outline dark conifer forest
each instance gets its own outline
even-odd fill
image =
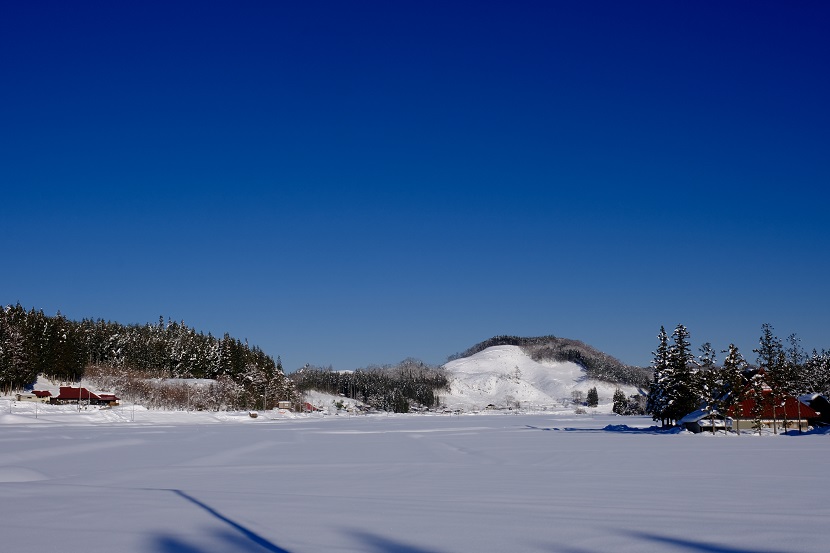
[[[26,310],[18,304],[0,309],[0,388],[5,394],[31,386],[40,374],[56,382],[71,384],[85,378],[101,387],[153,407],[207,409],[216,410],[230,408],[272,408],[277,402],[297,399],[293,387],[285,377],[279,358],[276,362],[259,348],[225,334],[220,338],[198,332],[185,324],[160,318],[157,324],[128,325],[102,320],[71,321],[62,315],[46,316],[42,311]],[[182,379],[211,379],[209,384],[195,385]]]
[[[441,391],[447,389],[448,381],[446,373],[442,368],[430,366],[418,360],[409,358],[394,366],[364,368],[353,371],[335,371],[330,368],[305,367],[288,376],[299,392],[315,390],[358,400],[378,410],[403,413],[408,412],[414,407],[429,408],[438,406]]]

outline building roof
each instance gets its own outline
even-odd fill
[[[713,415],[708,411],[703,409],[699,409],[688,414],[678,421],[679,425],[680,424],[692,423],[700,421],[704,419],[709,419],[713,417],[716,419],[723,420],[725,417],[715,410]]]
[[[763,411],[760,418],[766,420],[775,418],[780,419],[786,418],[796,420],[799,416],[803,419],[817,418],[819,416],[817,412],[809,406],[800,402],[791,396],[788,396],[773,409],[771,398],[771,391],[765,390],[763,394],[764,400]],[[741,409],[739,418],[748,419],[753,418],[752,412],[755,405],[754,399],[749,398],[740,403]],[[728,411],[729,416],[735,417],[737,411],[734,405]]]
[[[33,392],[32,392],[36,397],[40,398],[47,397],[51,397],[51,392],[47,390],[33,390]]]
[[[66,387],[60,386],[60,392],[56,399],[61,400],[80,400],[101,399],[99,396],[91,392],[85,388]]]

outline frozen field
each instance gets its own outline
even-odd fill
[[[114,413],[0,414],[0,551],[215,553],[254,552],[362,552],[379,553],[538,552],[559,553],[678,552],[733,553],[826,551],[830,542],[830,506],[827,501],[830,436],[720,436],[649,433],[650,419],[606,416],[531,415],[385,416],[251,419],[244,414],[222,417],[138,412]]]

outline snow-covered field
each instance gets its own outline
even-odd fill
[[[217,414],[156,412],[126,407],[104,410],[40,406],[36,416],[32,405],[0,403],[0,551],[215,553],[254,552],[362,552],[385,553],[510,552],[585,553],[647,551],[725,553],[825,551],[830,541],[830,506],[827,501],[829,437],[825,435],[781,436],[663,434],[649,430],[651,420],[604,415],[542,414],[299,416],[273,411],[252,418],[246,413]]]

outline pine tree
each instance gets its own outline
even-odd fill
[[[821,394],[830,397],[830,352],[824,351],[818,352],[814,349],[811,354],[804,364],[804,382],[803,387],[804,391],[808,392]]]
[[[773,327],[769,324],[763,324],[762,329],[762,335],[757,349],[753,350],[758,356],[757,360],[759,365],[763,370],[763,378],[766,384],[770,389],[768,400],[772,403],[774,431],[777,432],[777,406],[785,399],[790,377],[782,344],[780,340],[773,334]]]
[[[592,387],[587,393],[587,407],[597,407],[599,401],[598,392],[596,387]]]
[[[755,428],[760,436],[763,425],[763,415],[765,403],[764,386],[764,380],[761,371],[756,371],[749,380],[749,384],[747,388],[747,394],[749,398],[753,400],[751,411]]]
[[[669,353],[668,338],[664,327],[662,325],[658,337],[659,342],[657,348],[653,354],[653,360],[652,364],[653,372],[653,377],[646,400],[646,413],[652,415],[654,421],[660,420],[662,426],[666,426],[668,401],[668,396],[666,385],[667,372],[669,368]]]
[[[801,431],[801,403],[797,398],[806,391],[805,372],[805,356],[800,344],[800,340],[795,334],[791,334],[787,340],[789,346],[785,352],[786,358],[784,362],[785,367],[784,372],[786,379],[784,383],[784,394],[795,397],[796,401],[799,434]],[[785,418],[785,428],[787,423]]]
[[[698,356],[699,370],[693,379],[695,383],[695,391],[702,403],[702,408],[709,413],[712,433],[715,432],[714,420],[716,415],[722,414],[722,400],[727,393],[721,372],[716,365],[716,354],[711,344],[707,342],[700,347],[700,355]]]
[[[728,395],[724,399],[722,406],[723,411],[726,412],[730,406],[734,406],[734,412],[736,419],[742,418],[744,414],[741,410],[742,402],[746,399],[745,394],[745,388],[744,373],[747,364],[739,350],[734,344],[730,344],[723,364],[722,373],[722,377],[725,387],[728,391]],[[736,422],[736,432],[740,434],[739,422]]]
[[[626,397],[624,393],[621,389],[617,388],[613,396],[613,412],[617,414],[622,415],[628,414],[628,402]]]
[[[684,325],[680,324],[676,328],[672,335],[674,344],[669,348],[669,367],[667,371],[667,382],[666,386],[668,398],[667,416],[670,420],[677,421],[687,414],[699,408],[699,399],[695,390],[694,374],[695,358],[691,351],[690,334]]]
[[[752,350],[758,355],[757,362],[761,368],[769,368],[775,365],[778,359],[778,355],[783,349],[781,342],[773,333],[773,328],[771,324],[766,323],[762,325],[762,335],[760,339],[758,348]]]

